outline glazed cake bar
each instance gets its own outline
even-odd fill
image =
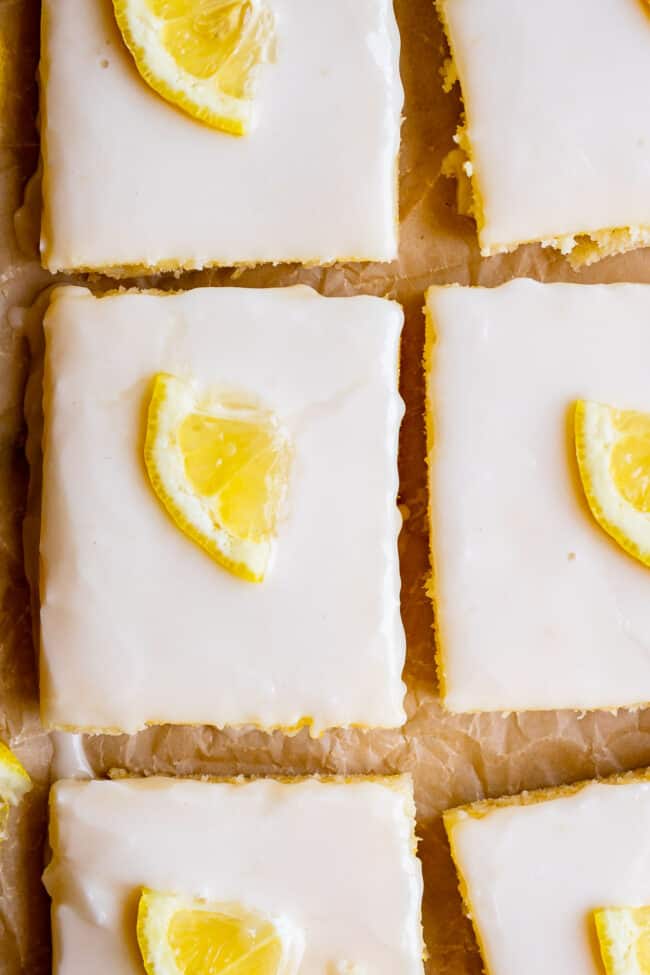
[[[308,724],[316,735],[329,726],[400,726],[404,721],[402,671],[405,648],[399,601],[397,447],[403,407],[397,384],[402,311],[396,303],[370,297],[327,299],[304,287],[268,290],[214,288],[171,294],[126,292],[97,298],[81,287],[55,289],[45,318],[44,443],[41,545],[41,699],[43,720],[48,727],[130,733],[149,724],[176,723],[295,728]],[[161,374],[219,392],[232,401],[253,399],[278,417],[292,444],[288,491],[266,577],[256,585],[225,569],[174,522],[155,494],[145,464],[145,426],[155,378]]]
[[[612,908],[627,909],[650,904],[650,885],[646,868],[650,834],[650,781],[647,772],[630,776],[530,793],[500,800],[483,802],[447,812],[444,817],[466,907],[475,927],[487,975],[549,975],[593,975],[604,970],[600,961],[594,912]]]
[[[158,778],[116,781],[59,781],[52,791],[50,837],[53,856],[44,879],[53,901],[54,975],[81,975],[91,962],[96,975],[138,975],[143,970],[136,935],[136,914],[142,889],[253,910],[278,919],[297,932],[303,952],[299,972],[333,975],[424,975],[421,920],[422,876],[415,850],[414,802],[409,777],[379,779],[207,782]]]
[[[650,392],[646,364],[650,355],[650,288],[643,285],[545,285],[518,279],[500,288],[432,287],[427,296],[427,370],[432,562],[438,656],[444,703],[452,711],[500,711],[561,708],[588,709],[639,705],[650,701],[650,570],[615,543],[594,519],[580,481],[574,438],[575,403],[581,399],[650,414]]]
[[[470,208],[476,221],[483,256],[514,250],[521,243],[539,241],[562,251],[576,267],[650,242],[650,206],[647,189],[650,173],[650,120],[645,108],[645,94],[650,84],[650,8],[644,0],[547,0],[543,3],[523,3],[518,0],[436,0],[452,49],[445,82],[449,88],[458,78],[464,104],[464,117],[456,137],[459,146],[449,161],[461,179],[470,181],[473,199]]]
[[[344,259],[390,261],[397,255],[397,167],[403,94],[399,71],[399,34],[390,0],[314,0],[269,0],[275,23],[274,59],[261,67],[254,129],[240,138],[204,125],[159,96],[141,77],[118,29],[111,0],[44,0],[40,77],[44,204],[41,257],[48,270],[99,270],[117,275],[136,270],[171,270],[290,261],[323,264]]]

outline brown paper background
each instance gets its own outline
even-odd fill
[[[650,282],[650,250],[608,260],[577,275],[561,256],[531,245],[502,258],[480,259],[472,222],[455,214],[455,184],[439,176],[442,159],[450,149],[460,110],[458,93],[443,95],[439,74],[446,46],[430,0],[394,0],[402,34],[402,74],[407,95],[401,161],[401,254],[395,265],[348,265],[322,269],[264,267],[244,272],[213,271],[157,280],[159,288],[201,285],[277,286],[302,281],[329,295],[369,293],[397,298],[407,310],[400,383],[407,408],[400,448],[401,504],[405,520],[400,540],[403,588],[402,609],[408,640],[408,725],[396,732],[333,732],[313,742],[304,731],[292,738],[259,733],[161,727],[133,736],[85,738],[86,752],[97,776],[118,768],[137,773],[220,774],[412,772],[415,780],[421,855],[425,880],[424,926],[429,955],[427,975],[476,975],[481,967],[470,926],[464,918],[440,818],[441,811],[456,804],[650,764],[650,712],[595,713],[582,717],[567,712],[496,716],[444,716],[438,704],[433,652],[432,612],[425,590],[428,569],[422,355],[424,321],[421,311],[424,289],[432,283],[497,284],[517,275],[549,280]],[[27,492],[22,401],[27,368],[26,344],[18,316],[9,309],[27,305],[53,280],[37,266],[38,207],[36,197],[15,226],[13,217],[38,158],[35,72],[38,56],[39,0],[0,0],[0,737],[10,741],[34,778],[36,788],[11,819],[11,838],[0,850],[0,975],[39,974],[50,971],[47,900],[39,882],[46,829],[46,799],[52,745],[39,727],[28,587],[24,576],[21,531]],[[102,290],[108,283],[94,277],[89,284]]]

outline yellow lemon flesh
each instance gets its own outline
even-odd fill
[[[115,15],[120,31],[141,75],[151,88],[167,100],[208,125],[236,135],[244,135],[250,128],[253,116],[255,85],[259,65],[270,58],[272,51],[275,25],[272,12],[265,0],[113,0]]]
[[[594,911],[594,917],[603,961],[607,975],[650,975],[650,906],[633,908],[613,908]]]
[[[193,382],[160,373],[155,379],[149,408],[145,446],[145,462],[151,483],[158,497],[179,528],[201,546],[220,564],[239,577],[254,582],[262,582],[268,567],[278,520],[286,496],[291,456],[290,441],[274,414],[254,406],[233,405],[210,397],[202,397]]]
[[[30,777],[20,762],[6,745],[0,742],[0,839],[5,838],[10,806],[17,806],[25,794],[31,790],[32,784]]]
[[[575,435],[578,464],[584,489],[589,506],[598,523],[626,551],[650,568],[650,414],[616,409],[612,406],[586,401],[578,401],[575,413]]]
[[[300,931],[285,919],[273,919],[238,906],[213,904],[202,900],[161,893],[146,889],[141,894],[138,908],[137,937],[147,975],[295,975],[303,953],[303,939]]]

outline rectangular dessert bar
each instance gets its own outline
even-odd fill
[[[110,781],[60,781],[52,790],[50,835],[53,857],[44,878],[53,901],[54,975],[81,975],[91,962],[95,975],[138,975],[143,970],[136,938],[136,913],[142,888],[243,907],[286,920],[301,932],[305,949],[299,972],[339,975],[368,972],[377,975],[424,975],[421,919],[422,871],[415,852],[414,807],[411,781],[407,776],[383,779],[274,781],[269,779],[232,783],[163,779]]]
[[[161,98],[140,76],[118,30],[111,0],[44,0],[41,67],[44,204],[41,256],[50,271],[79,269],[110,270],[114,274],[138,268],[158,270],[289,261],[328,263],[339,259],[391,261],[397,255],[397,167],[403,94],[399,71],[399,36],[391,0],[269,0],[276,21],[275,61],[263,66],[256,101],[257,124],[248,135],[237,137],[202,124]]]
[[[525,242],[540,241],[569,255],[575,266],[650,243],[650,205],[647,188],[650,177],[650,118],[645,108],[645,93],[650,85],[650,8],[644,0],[546,0],[542,4],[510,0],[436,0],[449,39],[453,68],[447,82],[460,79],[465,115],[457,137],[465,163],[458,167],[462,179],[471,178],[474,210],[483,255],[508,251]]]
[[[650,389],[646,364],[650,357],[650,287],[642,285],[546,285],[519,279],[499,288],[432,288],[427,295],[428,399],[431,531],[438,655],[444,701],[452,712],[633,706],[650,701],[650,569],[632,558],[603,531],[590,512],[578,473],[573,427],[576,400],[584,399],[650,414]]]
[[[650,844],[650,782],[648,773],[525,794],[508,799],[478,803],[446,813],[444,818],[467,909],[475,927],[487,975],[593,975],[602,971],[593,912],[608,908],[632,908],[650,904],[650,883],[647,866]]]
[[[132,732],[152,722],[295,728],[308,723],[316,733],[333,726],[399,726],[404,722],[402,671],[405,647],[399,600],[397,448],[403,407],[397,385],[402,309],[395,303],[370,297],[327,299],[304,287],[263,291],[217,288],[170,294],[130,292],[96,298],[84,288],[56,289],[46,316],[44,483],[41,537],[41,699],[43,720],[48,727]],[[286,508],[278,528],[273,562],[264,581],[256,585],[226,571],[176,525],[153,492],[144,464],[144,428],[154,375],[170,373],[237,396],[250,397],[276,413],[291,438],[292,458]]]

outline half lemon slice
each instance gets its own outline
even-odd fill
[[[31,790],[32,784],[30,777],[20,762],[7,746],[0,741],[0,839],[6,838],[6,830],[10,807],[17,806],[25,794]]]
[[[600,946],[601,954],[607,975],[650,975],[650,907],[645,906],[636,908],[611,908],[594,911],[594,918]]]
[[[578,401],[575,412],[575,436],[577,457],[582,482],[589,506],[597,522],[624,550],[647,566],[650,566],[650,415],[640,412],[620,410],[611,406],[587,401]]]
[[[134,59],[139,72],[148,85],[164,98],[207,125],[241,136],[249,130],[252,122],[256,78],[260,64],[271,58],[275,31],[274,15],[265,0],[113,0],[116,19],[123,38]]]
[[[155,379],[149,408],[145,444],[145,463],[154,491],[178,527],[202,547],[221,565],[239,577],[254,582],[262,582],[268,567],[274,537],[287,492],[291,454],[289,438],[273,413],[254,406],[240,406],[212,397],[202,397],[195,383],[167,374],[159,374]]]
[[[137,937],[147,975],[296,975],[304,949],[302,933],[286,919],[270,918],[244,908],[211,903],[198,899],[165,894],[146,889],[141,894],[138,908]]]

